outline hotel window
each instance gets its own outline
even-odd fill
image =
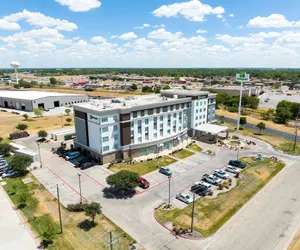
[[[196,122],[195,127],[198,126],[198,122],[197,124]]]
[[[163,116],[160,116],[160,121],[163,121]]]
[[[160,124],[160,129],[164,128],[163,127],[163,124]]]
[[[137,113],[137,117],[141,117],[141,111],[138,111]]]
[[[154,115],[155,114],[157,113],[157,109],[155,107],[153,110]]]
[[[103,134],[105,132],[108,132],[108,127],[103,127],[102,130]]]
[[[203,119],[207,116],[203,115]]]
[[[118,140],[118,134],[115,134],[114,136],[114,140]]]
[[[101,120],[102,123],[108,122],[108,118],[107,117],[103,117]]]
[[[105,142],[109,141],[109,137],[107,136],[105,137],[104,138],[103,136],[102,141]]]
[[[200,112],[202,112],[202,109],[200,109]]]
[[[200,103],[201,107],[202,105],[202,100]]]
[[[141,134],[142,132],[142,128],[140,127],[138,127],[138,133]]]
[[[144,114],[145,116],[148,115],[148,110],[144,110]]]
[[[179,126],[179,130],[180,132],[182,128],[180,127],[182,126]]]
[[[145,132],[149,133],[147,132],[149,132],[149,127],[145,127]]]
[[[198,116],[197,115],[195,120],[198,120]],[[200,115],[200,117],[201,117],[201,116]]]
[[[114,125],[114,131],[118,131],[118,125]]]
[[[138,126],[140,127],[142,122],[140,121],[142,120],[138,120]]]
[[[104,152],[109,151],[109,146],[105,146],[104,148],[103,146],[103,150]]]
[[[149,123],[149,119],[145,119],[145,124],[148,125]]]
[[[139,137],[138,140],[139,143],[143,142],[142,141],[142,137]]]
[[[184,108],[187,108],[187,103],[185,103],[184,106]]]
[[[197,113],[200,111],[197,109],[196,112]]]
[[[199,106],[199,104],[200,103],[196,102],[196,106]]]
[[[114,121],[117,122],[118,121],[118,117],[116,116],[114,116]]]
[[[145,136],[145,140],[148,141],[149,139],[149,135],[147,133]]]
[[[176,126],[173,126],[173,131],[175,134],[176,130]]]
[[[205,111],[206,111],[206,108],[202,109]]]
[[[163,130],[161,128],[160,133],[161,138],[163,135]]]
[[[157,137],[157,133],[153,133],[155,134],[153,136],[155,140]]]
[[[167,109],[168,109],[169,112],[170,110],[170,106],[169,105]]]
[[[173,118],[176,118],[177,114],[175,112],[173,115]]]
[[[169,134],[170,136],[171,131],[169,128],[167,131],[168,136]]]
[[[131,125],[131,127],[134,127],[134,122],[132,120]],[[115,126],[116,126],[116,125],[115,124]]]
[[[161,106],[160,111],[161,114],[163,112],[163,108]]]
[[[114,144],[114,149],[118,149],[119,148],[119,144]]]
[[[206,101],[204,101],[204,105],[206,105]]]
[[[199,119],[202,119],[202,116],[200,115]]]

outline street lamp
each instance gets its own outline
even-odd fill
[[[193,192],[193,198],[192,209],[192,213],[191,228],[191,233],[193,233],[194,229],[194,216],[195,212],[194,214],[195,202],[195,192]]]
[[[41,169],[43,165],[42,164],[42,160],[40,148],[40,144],[37,142],[38,149],[39,153],[40,161],[40,167]]]
[[[168,202],[168,208],[170,208],[170,204],[171,196],[170,191],[171,187],[171,183],[170,179],[171,181],[171,176],[168,176],[169,187],[169,191]]]
[[[82,204],[82,197],[81,184],[81,174],[78,174],[79,181],[79,185],[80,197],[80,204]]]

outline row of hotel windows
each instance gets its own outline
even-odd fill
[[[101,118],[101,123],[105,123],[108,122],[108,117],[105,117]],[[118,121],[118,117],[117,116],[113,116],[114,123],[115,122],[117,122]]]
[[[178,110],[180,108],[179,103],[177,107],[177,105],[173,105],[173,110]],[[157,114],[157,112],[158,108],[154,108],[153,110],[153,114]],[[137,111],[137,117],[141,117],[141,113],[142,115],[141,111]],[[184,108],[188,108],[188,104],[186,103],[185,102],[183,107],[182,105],[182,109],[184,106]],[[144,116],[148,115],[148,110],[144,110]],[[168,112],[171,111],[171,106],[167,106],[167,110]],[[158,113],[163,113],[163,107],[161,107],[159,108],[160,112]],[[131,113],[131,118],[133,117],[133,113]]]
[[[153,119],[154,125],[157,123],[158,119],[158,117],[154,117]],[[179,115],[179,121],[181,124],[182,118],[182,112],[180,112]],[[147,118],[145,119],[144,120],[146,125],[150,124],[149,123],[149,119]],[[168,114],[167,119],[168,117],[168,124],[171,120],[171,114]],[[164,116],[162,114],[159,118],[160,121],[163,121],[164,120]],[[138,120],[138,126],[141,126],[142,122],[142,120]],[[173,113],[173,118],[177,118],[177,113]],[[132,120],[131,125],[132,128],[134,126],[134,122]]]
[[[197,100],[196,102],[196,106],[200,106],[198,105],[202,106],[202,101],[198,102]],[[203,101],[203,105],[206,105],[206,101]]]
[[[104,146],[102,149],[103,152],[106,152],[110,150],[110,147],[108,146]],[[118,149],[119,148],[119,144],[115,143],[117,144],[114,144],[114,149]]]
[[[104,133],[107,132],[108,132],[109,128],[107,127],[102,127],[101,129],[100,127],[100,132]],[[114,131],[118,131],[118,125],[114,125],[113,129]]]
[[[202,112],[202,108],[198,109],[196,109],[196,113],[200,112],[201,113]],[[204,113],[206,110],[206,108],[204,108],[203,111]]]

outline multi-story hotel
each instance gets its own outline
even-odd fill
[[[198,125],[215,122],[215,103],[216,95],[200,91],[176,90],[164,90],[159,94],[148,95],[108,100],[94,100],[88,103],[74,104],[74,109],[76,134],[75,147],[83,150],[103,164],[113,161],[119,158],[126,159],[130,159],[149,154],[155,153],[175,147],[189,135],[193,135]]]

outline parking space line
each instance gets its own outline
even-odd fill
[[[92,180],[104,188],[107,187],[101,183],[86,173],[80,169],[77,169],[78,171],[85,175]]]

